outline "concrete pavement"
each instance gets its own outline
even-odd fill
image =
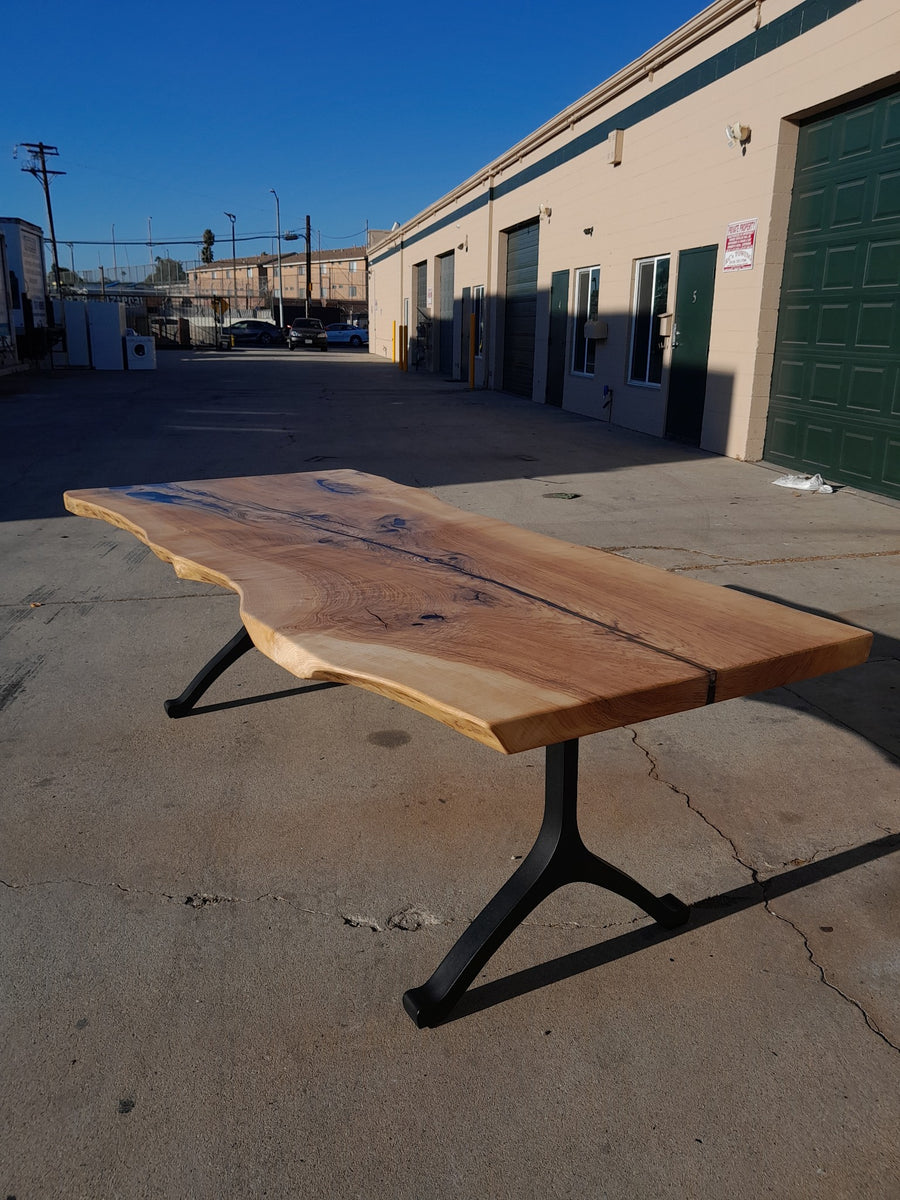
[[[900,1193],[900,507],[845,489],[825,496],[773,487],[774,472],[616,430],[568,413],[410,373],[354,351],[312,356],[274,350],[160,354],[158,372],[31,375],[4,382],[0,544],[3,556],[1,693],[5,788],[0,815],[0,927],[3,1051],[0,1193],[22,1200],[290,1197],[491,1198],[895,1200]],[[688,926],[667,936],[625,901],[579,885],[552,896],[505,944],[445,1026],[418,1032],[399,1006],[528,851],[540,820],[543,753],[502,757],[403,707],[351,687],[227,706],[293,686],[291,678],[257,654],[242,659],[206,697],[213,710],[173,723],[161,707],[239,626],[234,596],[180,579],[128,534],[65,514],[59,497],[69,487],[313,469],[348,465],[428,488],[455,505],[863,625],[877,634],[869,663],[838,675],[586,739],[581,752],[582,828],[587,844],[658,892],[671,891],[697,907]]]

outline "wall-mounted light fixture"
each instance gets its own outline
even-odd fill
[[[545,204],[539,204],[539,215],[545,217],[549,220],[552,214],[552,209],[549,205]]]
[[[583,228],[583,233],[587,236],[592,236],[595,227],[591,226]]]
[[[742,150],[742,154],[746,154],[746,147],[751,139],[751,128],[738,122],[732,124],[726,125],[725,132],[729,148],[733,148],[735,144],[739,144]]]

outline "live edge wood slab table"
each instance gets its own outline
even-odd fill
[[[586,849],[577,826],[577,751],[582,736],[764,690],[860,663],[867,657],[872,637],[865,631],[725,588],[684,578],[605,552],[565,542],[450,507],[427,492],[349,470],[67,491],[64,504],[74,514],[99,518],[134,534],[186,579],[221,585],[239,594],[242,628],[166,709],[172,718],[186,714],[216,678],[253,645],[298,678],[359,686],[401,702],[504,754],[546,746],[545,813],[535,845],[518,869],[453,946],[427,982],[404,993],[404,1007],[419,1027],[440,1022],[509,933],[550,893],[569,882],[591,882],[627,898],[666,928],[686,922],[690,909],[671,894],[660,897]]]

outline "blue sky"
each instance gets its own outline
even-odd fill
[[[276,224],[273,188],[279,193],[282,229],[303,229],[306,212],[323,249],[360,243],[366,230],[404,222],[690,19],[704,6],[693,0],[558,5],[527,0],[458,0],[446,9],[402,0],[378,9],[363,6],[259,5],[191,0],[164,6],[96,0],[33,0],[6,9],[0,63],[4,80],[0,148],[0,213],[47,225],[42,188],[12,155],[16,143],[43,141],[60,149],[50,166],[66,172],[51,185],[57,241],[73,243],[76,269],[112,265],[113,225],[119,265],[148,262],[148,217],[155,253],[195,259],[202,231],[209,226],[217,236],[217,257],[231,256],[231,228],[224,211],[234,212],[239,255],[272,249]],[[69,246],[60,246],[60,265],[70,265]]]

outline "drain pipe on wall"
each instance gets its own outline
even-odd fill
[[[485,346],[490,348],[488,356],[482,358],[482,388],[486,389],[492,386],[494,371],[494,349],[491,337],[491,322],[497,306],[496,290],[492,283],[493,251],[493,201],[494,173],[487,176],[488,192],[487,260],[486,277],[486,293],[482,316],[485,325],[484,342]]]

